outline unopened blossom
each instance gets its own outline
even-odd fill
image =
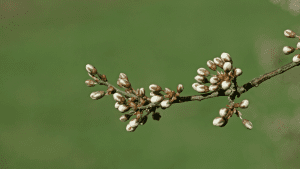
[[[206,77],[202,75],[198,75],[194,77],[195,80],[201,83],[204,83],[206,78]]]
[[[118,107],[118,109],[121,113],[122,111],[122,113],[127,111],[130,107],[122,104]]]
[[[212,60],[208,60],[207,62],[207,66],[212,70],[215,71],[217,69],[216,65]]]
[[[154,95],[156,96],[152,96],[151,99],[151,103],[157,103],[162,101],[164,99],[162,98],[164,97],[160,96]]]
[[[298,42],[297,45],[298,50],[300,50],[300,42]]]
[[[120,73],[119,77],[120,79],[124,79],[128,81],[128,78],[126,74],[124,73]]]
[[[113,96],[114,100],[120,102],[122,98],[126,99],[119,93],[114,93]]]
[[[232,60],[229,54],[224,52],[221,54],[221,58],[223,62],[231,62]]]
[[[140,96],[144,96],[145,94],[145,89],[144,88],[140,88],[139,93]]]
[[[243,108],[247,108],[249,104],[249,101],[248,100],[244,100],[239,104],[240,106],[238,107],[245,109]]]
[[[170,107],[171,104],[170,104],[169,100],[163,100],[161,103],[161,107],[166,108]]]
[[[225,62],[223,66],[223,70],[227,72],[231,70],[232,68],[232,64],[229,62]]]
[[[294,56],[292,60],[294,60],[292,61],[296,63],[300,62],[300,54],[298,54]]]
[[[201,93],[205,93],[209,91],[209,87],[204,85],[199,85],[196,87],[196,91]]]
[[[228,113],[228,108],[221,108],[219,111],[220,116],[223,117],[227,115]]]
[[[295,48],[288,46],[284,46],[283,49],[284,54],[287,55],[293,53],[295,50]]]
[[[130,118],[130,115],[124,114],[126,115],[122,115],[119,119],[120,121],[125,122]]]
[[[87,72],[91,74],[91,75],[95,75],[97,73],[97,69],[93,66],[91,64],[87,64],[86,67]]]
[[[88,87],[93,87],[98,83],[93,81],[94,80],[86,80],[85,83]]]
[[[90,95],[90,96],[93,100],[97,100],[102,98],[105,94],[105,92],[103,91],[95,91],[97,92],[92,92]]]
[[[289,29],[288,29],[284,31],[284,35],[289,38],[295,38],[296,34],[296,33]]]
[[[253,124],[248,120],[247,119],[243,119],[242,123],[243,123],[246,128],[250,130],[253,128]]]
[[[216,126],[221,127],[225,125],[226,124],[226,120],[222,117],[216,117],[213,121],[213,125]]]
[[[131,83],[125,79],[119,79],[120,82],[122,86],[126,87],[127,88],[131,87]]]
[[[192,86],[193,89],[196,90],[196,87],[200,85],[199,83],[193,83]]]
[[[129,123],[128,125],[127,123],[126,130],[130,132],[134,132],[136,130],[137,126],[136,127],[132,127]]]
[[[210,78],[210,82],[211,84],[215,84],[219,82],[219,78],[216,76],[214,76]]]
[[[241,75],[242,74],[242,70],[240,68],[236,68],[234,71],[234,76],[236,76],[236,77]]]
[[[226,90],[231,86],[231,82],[227,81],[223,81],[221,84],[222,89]]]
[[[180,93],[184,90],[182,89],[184,89],[182,84],[178,84],[177,88],[177,92]]]
[[[115,104],[115,108],[118,109],[120,105],[117,101]]]
[[[163,89],[159,86],[155,84],[151,84],[149,87],[149,89],[153,92],[158,92],[162,90]]]
[[[223,68],[224,63],[222,59],[218,57],[214,58],[214,63],[221,68]]]
[[[210,85],[209,87],[209,91],[215,91],[220,87],[217,85]]]
[[[197,68],[197,73],[202,76],[207,76],[211,73],[209,71],[204,68],[199,68],[198,70]]]

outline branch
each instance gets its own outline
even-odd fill
[[[135,131],[138,126],[146,123],[149,114],[153,113],[152,118],[157,121],[161,118],[160,114],[156,111],[158,108],[165,109],[176,103],[181,103],[191,101],[200,101],[211,98],[222,96],[228,96],[229,104],[219,110],[220,117],[216,117],[213,121],[213,125],[223,127],[227,124],[232,115],[235,114],[239,117],[246,128],[251,130],[253,127],[252,123],[248,120],[242,118],[241,112],[237,110],[237,108],[246,109],[249,104],[249,100],[244,100],[240,103],[234,103],[235,97],[239,97],[248,91],[253,87],[257,87],[262,83],[277,75],[281,74],[292,68],[300,65],[300,54],[294,56],[291,63],[289,63],[275,70],[255,78],[241,86],[238,86],[237,81],[238,76],[242,75],[242,70],[236,67],[232,67],[233,61],[228,53],[222,52],[221,57],[217,57],[212,60],[207,61],[207,65],[211,70],[216,71],[217,67],[222,68],[224,72],[217,71],[217,75],[210,75],[210,72],[204,68],[199,68],[197,71],[198,75],[194,77],[197,82],[192,85],[194,90],[202,94],[190,96],[179,96],[184,89],[182,84],[177,85],[177,92],[173,91],[168,88],[163,89],[159,86],[155,84],[149,85],[151,99],[146,96],[144,87],[137,90],[133,89],[126,74],[120,73],[117,83],[119,87],[125,89],[125,92],[108,83],[106,76],[99,73],[95,67],[89,64],[85,65],[89,76],[95,80],[85,80],[86,85],[93,88],[96,84],[108,86],[107,91],[98,91],[91,93],[90,97],[95,100],[100,99],[106,95],[113,94],[113,97],[116,102],[114,107],[122,113],[127,113],[120,117],[120,120],[124,122],[130,119],[131,116],[136,115],[136,118],[132,119],[126,127],[126,130],[131,132]],[[300,42],[297,42],[297,49],[289,46],[284,46],[283,51],[286,55],[293,53],[296,50],[300,50]],[[300,38],[291,30],[288,29],[284,31],[284,35],[289,38]],[[143,111],[148,112],[143,117]],[[208,76],[212,77],[208,81]],[[160,92],[163,92],[167,95],[164,95]],[[206,86],[208,83],[211,85]]]

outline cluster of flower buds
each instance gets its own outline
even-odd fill
[[[239,108],[244,109],[248,107],[249,103],[249,101],[248,100],[244,100],[240,103],[232,103],[231,105],[227,105],[226,104],[227,108],[221,108],[219,111],[219,115],[222,117],[217,117],[213,120],[213,124],[214,126],[223,127],[228,123],[230,116],[231,118],[233,114],[236,114],[242,121],[242,122],[247,129],[251,130],[253,127],[252,123],[248,120],[244,119],[242,119],[241,114],[242,113],[235,108]]]
[[[285,46],[283,47],[283,51],[285,55],[288,55],[292,53],[296,50],[300,50],[300,43],[299,41],[296,45],[296,48],[289,46]],[[284,31],[284,35],[289,38],[293,38],[298,37],[300,41],[300,36],[296,35],[296,33],[289,29],[288,29]],[[292,61],[296,63],[299,63],[300,61],[300,54],[296,54],[293,58]]]
[[[221,54],[221,57],[217,57],[212,60],[207,61],[207,65],[211,70],[215,71],[217,70],[217,66],[224,70],[224,72],[220,71],[222,72],[217,71],[217,75],[213,75],[208,81],[207,77],[210,76],[210,72],[204,68],[199,68],[197,71],[198,75],[193,78],[198,82],[193,84],[192,85],[193,89],[200,93],[206,93],[210,91],[216,91],[222,88],[223,90],[227,90],[231,85],[231,81],[238,76],[242,75],[242,70],[239,68],[233,68],[232,66],[233,62],[229,54],[225,52]],[[209,86],[203,85],[206,83],[210,83],[210,85]]]

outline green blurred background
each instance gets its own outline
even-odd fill
[[[233,116],[224,128],[215,127],[211,124],[215,117],[219,116],[218,111],[228,103],[227,97],[220,97],[199,102],[195,101],[182,104],[176,104],[165,110],[158,109],[162,116],[159,122],[149,119],[145,126],[140,126],[132,133],[125,130],[127,122],[120,122],[119,117],[123,114],[114,108],[115,103],[112,96],[106,96],[100,100],[92,100],[89,96],[92,91],[107,90],[105,86],[86,87],[84,81],[90,78],[85,69],[86,64],[92,64],[115,86],[120,73],[126,73],[133,87],[146,89],[146,95],[149,96],[149,85],[155,84],[175,90],[178,84],[182,84],[185,88],[181,96],[198,95],[190,86],[195,82],[196,70],[201,67],[207,68],[206,63],[226,51],[233,58],[234,66],[243,69],[243,75],[238,78],[238,84],[243,84],[262,74],[269,72],[290,62],[294,54],[285,56],[282,51],[283,46],[295,46],[297,39],[289,39],[283,36],[284,29],[290,29],[300,34],[299,14],[300,2],[296,1],[254,0],[233,0],[229,1],[221,0],[208,1],[190,0],[82,0],[78,1],[62,0],[1,0],[0,13],[0,56],[1,94],[0,143],[0,168],[17,169],[50,169],[57,168],[72,169],[93,168],[114,169],[141,168],[145,169],[248,168],[300,168],[300,102],[299,67],[292,69],[263,83],[257,88],[253,88],[236,100],[236,103],[248,98],[250,104],[248,109],[241,110],[244,118],[250,120],[254,126],[252,130],[247,130],[239,118]]]

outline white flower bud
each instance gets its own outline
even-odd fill
[[[240,68],[236,68],[234,71],[234,76],[236,76],[236,77],[241,75],[242,74],[242,70]]]
[[[253,125],[249,120],[243,119],[242,123],[244,124],[247,129],[251,130],[253,127]]]
[[[118,109],[121,113],[122,111],[122,113],[127,111],[130,107],[122,104],[118,107]]]
[[[124,73],[120,73],[119,77],[120,79],[124,79],[128,81],[128,78],[126,74]]]
[[[217,85],[210,85],[209,87],[209,91],[216,91],[217,90],[219,86]]]
[[[115,104],[115,108],[118,109],[120,105],[117,101]]]
[[[156,95],[152,92],[150,92],[150,95],[151,97],[154,96]]]
[[[228,108],[221,108],[219,111],[220,116],[223,117],[227,115],[228,113]]]
[[[287,55],[293,53],[295,50],[295,48],[288,46],[284,46],[283,49],[284,54]]]
[[[126,99],[119,93],[114,93],[113,96],[114,100],[118,102],[120,102],[122,98]]]
[[[86,67],[87,72],[91,74],[92,75],[93,75],[97,73],[97,69],[93,66],[89,64],[87,64]]]
[[[194,77],[195,80],[201,83],[203,83],[204,82],[206,78],[205,77],[201,75],[198,75]]]
[[[216,126],[221,127],[225,126],[227,122],[226,121],[224,118],[220,117],[216,117],[213,121],[213,125]]]
[[[300,62],[300,54],[298,54],[294,56],[292,60],[294,61],[292,62],[298,63],[296,62]]]
[[[192,86],[193,89],[196,90],[196,87],[201,84],[197,83],[193,83]]]
[[[119,79],[120,84],[125,87],[128,88],[131,86],[131,83],[125,79]]]
[[[128,116],[126,115],[122,115],[119,119],[120,121],[125,122],[128,120]]]
[[[177,92],[180,93],[184,90],[182,89],[184,89],[182,84],[178,84],[177,88]]]
[[[221,83],[222,89],[226,90],[230,87],[231,83],[232,82],[226,81],[224,81]]]
[[[135,131],[137,127],[133,127],[129,124],[127,124],[126,129],[126,130],[130,132],[134,132]]]
[[[97,82],[95,82],[92,80],[86,80],[85,83],[88,87],[94,87],[96,83],[97,85]]]
[[[295,38],[296,33],[291,30],[288,29],[284,31],[284,35],[289,38]]]
[[[207,76],[211,73],[209,71],[204,68],[199,68],[197,71],[198,74],[202,76]]]
[[[90,95],[91,98],[95,100],[101,99],[105,94],[105,92],[103,91],[95,91],[97,92],[92,92]]]
[[[151,103],[157,103],[162,101],[163,99],[163,97],[155,95],[156,96],[152,96],[151,99]]]
[[[217,57],[215,58],[214,59],[214,63],[217,63],[215,64],[221,68],[223,68],[223,65],[224,63],[221,58]]]
[[[129,124],[132,128],[133,127],[137,127],[139,124],[137,118],[135,118],[133,119],[129,122]]]
[[[230,62],[225,62],[223,66],[223,70],[229,72],[232,68],[232,66]]]
[[[215,84],[219,82],[219,78],[216,76],[214,76],[210,78],[210,82],[211,84]]]
[[[198,92],[203,93],[205,93],[209,91],[209,87],[204,85],[198,85],[195,90]]]
[[[221,58],[223,62],[231,62],[231,58],[229,54],[224,52],[221,54]]]
[[[169,88],[165,88],[165,91],[163,92],[167,93],[172,92]]]
[[[154,91],[158,92],[162,90],[161,87],[155,84],[153,84],[149,86],[149,88],[153,93]]]
[[[169,100],[163,100],[161,103],[161,107],[166,108],[170,107],[171,104],[170,104]]]
[[[240,106],[239,107],[243,109],[247,108],[249,104],[249,101],[247,100],[243,100],[240,104]]]
[[[208,60],[207,62],[207,66],[212,70],[215,71],[217,69],[216,65],[212,60]]]
[[[300,50],[300,42],[298,42],[297,45],[298,50]]]
[[[144,88],[140,88],[139,93],[139,95],[144,96],[145,94],[145,89]]]

